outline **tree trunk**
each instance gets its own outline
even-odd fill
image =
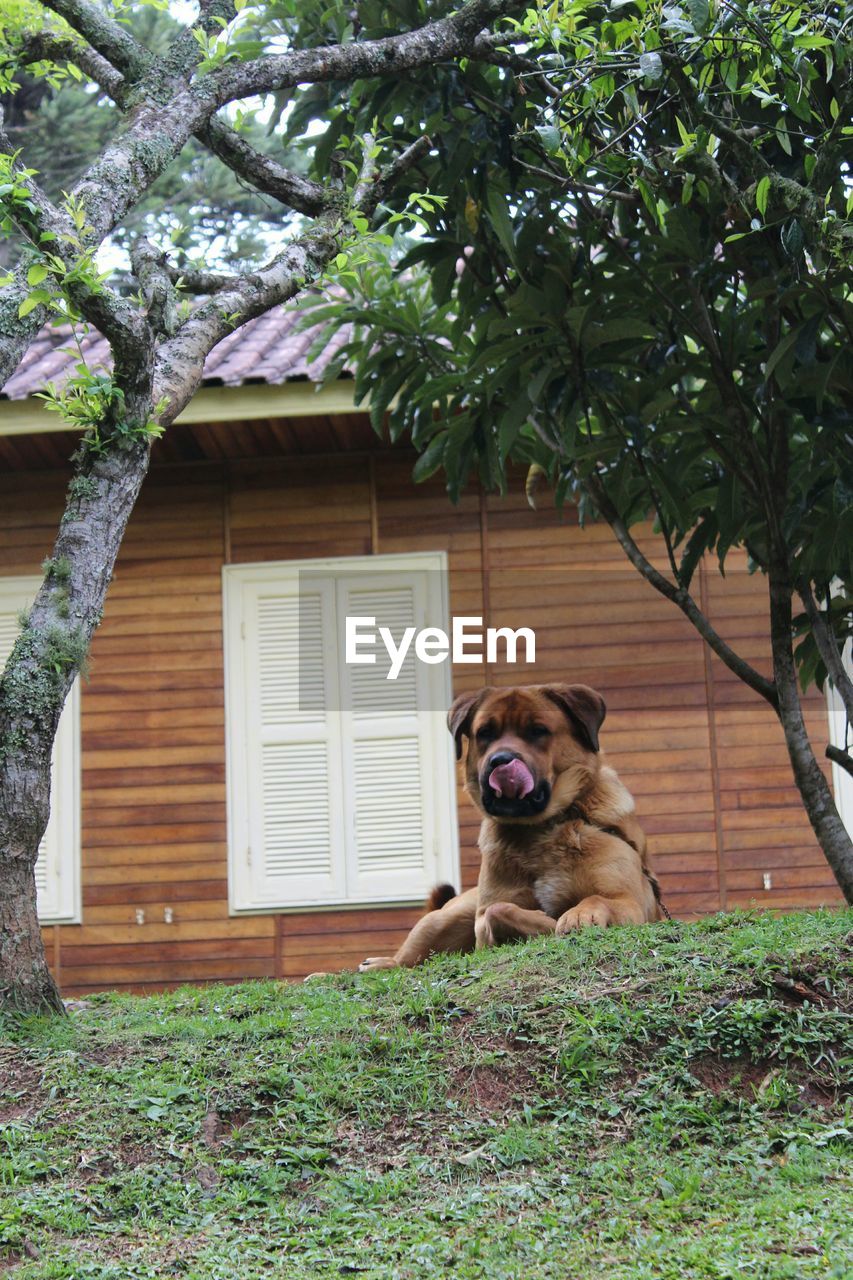
[[[65,1012],[58,989],[47,966],[36,910],[36,891],[31,841],[12,850],[8,838],[0,838],[0,1010],[17,1012]]]
[[[99,623],[118,551],[148,467],[150,440],[143,435],[135,439],[113,439],[101,453],[80,445],[81,457],[69,487],[67,503],[44,579],[0,680],[0,1010],[49,1013],[64,1008],[48,969],[37,918],[34,871],[38,850],[49,817],[50,761],[57,725],[66,697],[85,660],[93,633]],[[135,420],[145,422],[150,396],[143,387],[137,400]],[[147,363],[147,385],[150,389],[150,357]]]
[[[802,712],[792,645],[792,587],[784,564],[778,560],[769,565],[770,621],[773,667],[778,699],[778,711],[795,780],[812,827],[848,904],[853,904],[853,844],[840,817],[829,786],[811,747]]]

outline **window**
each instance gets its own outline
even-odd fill
[[[80,896],[80,776],[79,753],[80,719],[78,686],[75,681],[62,714],[54,744],[51,785],[51,814],[40,848],[35,870],[38,895],[38,912],[41,923],[77,923],[81,919]],[[4,666],[19,633],[18,614],[30,606],[42,580],[38,577],[0,578],[0,668]]]
[[[849,752],[853,741],[853,726],[848,725],[846,712],[841,698],[833,687],[827,682],[827,695],[829,719],[829,739],[832,744]],[[838,810],[849,834],[853,837],[853,777],[844,769],[833,761],[832,768],[834,793]],[[843,656],[846,669],[853,675],[853,642],[848,641],[843,652]]]
[[[446,556],[435,553],[227,567],[223,572],[228,766],[230,904],[233,911],[421,900],[438,880],[459,878],[453,746],[444,721],[451,697],[449,662],[429,666],[409,654],[396,681],[385,680],[390,663],[380,642],[375,666],[345,664],[345,617],[374,617],[398,639],[406,626],[447,625]]]

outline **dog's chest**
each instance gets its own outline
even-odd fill
[[[556,918],[566,910],[571,896],[571,888],[570,879],[564,871],[553,869],[541,875],[533,881],[532,889],[540,909],[550,916]]]

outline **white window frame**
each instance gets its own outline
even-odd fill
[[[38,917],[42,925],[82,923],[81,872],[81,846],[80,709],[79,680],[75,680],[61,714],[54,744],[51,775],[51,793],[50,816],[44,838],[48,875],[53,882],[52,900],[39,893]],[[44,579],[37,576],[0,577],[0,612],[17,614],[30,606]]]
[[[849,834],[853,838],[853,777],[844,769],[833,761],[832,766],[833,787],[836,806]],[[829,724],[829,737],[831,744],[842,749],[850,750],[850,746],[845,740],[847,718],[846,711],[841,698],[833,686],[827,680],[827,705]],[[853,677],[853,641],[848,640],[842,654],[845,669]]]
[[[249,776],[253,753],[249,737],[249,708],[253,694],[245,672],[244,613],[242,594],[244,585],[284,583],[304,573],[341,574],[363,571],[374,574],[427,572],[430,591],[429,625],[441,625],[449,633],[448,556],[444,551],[262,562],[224,566],[222,573],[225,693],[229,911],[231,915],[337,910],[380,905],[404,905],[423,901],[423,891],[416,895],[394,892],[346,897],[302,897],[291,902],[259,901],[252,890],[248,853],[251,843],[252,818],[248,810]],[[432,884],[447,880],[460,884],[459,832],[457,815],[455,754],[444,716],[452,698],[452,672],[449,656],[447,662],[422,667],[429,679],[431,709],[417,714],[430,717],[425,728],[430,758],[438,764],[432,783],[430,818],[434,825]],[[340,645],[333,636],[325,656],[335,658],[334,668],[329,671],[328,687],[336,696],[340,679]],[[333,840],[345,841],[351,811],[348,804],[332,821]]]

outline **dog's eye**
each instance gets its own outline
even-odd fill
[[[478,729],[475,736],[478,743],[484,744],[494,739],[495,736],[494,725],[488,724]]]
[[[541,739],[551,735],[550,729],[546,726],[538,724],[530,727],[527,732],[528,738],[535,739]]]

